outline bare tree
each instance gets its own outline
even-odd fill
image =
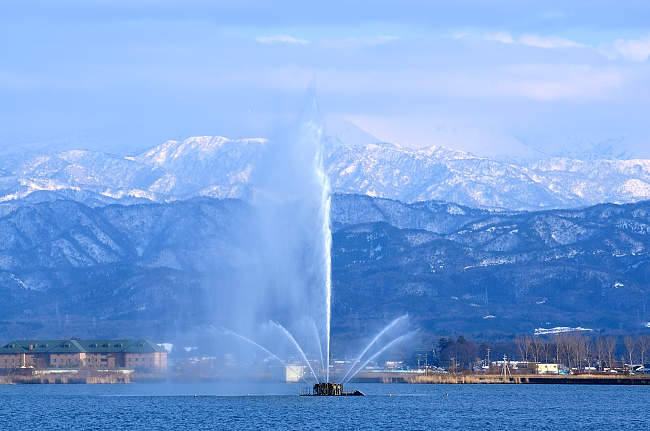
[[[532,342],[533,342],[534,354],[534,361],[537,363],[541,362],[540,361],[541,354],[545,349],[545,343],[544,339],[543,339],[538,336],[534,336]]]
[[[575,333],[571,338],[571,347],[573,352],[574,358],[574,363],[580,373],[580,371],[582,362],[585,355],[586,346],[587,338],[581,334]]]
[[[645,366],[645,354],[650,348],[650,336],[646,335],[641,335],[638,339],[637,341],[639,353],[642,365]]]
[[[560,342],[560,335],[558,334],[553,337],[553,345],[551,351],[555,359],[555,362],[559,365],[561,362],[561,356],[560,349],[561,351]]]
[[[584,356],[587,362],[588,371],[590,374],[591,370],[594,357],[594,343],[592,339],[590,338],[585,337],[584,343],[583,346],[584,352]]]
[[[631,369],[634,365],[633,356],[636,350],[637,344],[635,340],[630,336],[626,336],[624,339],[624,344],[629,357],[629,365]]]
[[[604,360],[606,356],[605,340],[601,337],[599,337],[595,339],[595,344],[596,352],[598,360],[598,369],[602,372]]]
[[[579,373],[584,353],[585,338],[582,334],[578,333],[572,333],[570,334],[566,334],[562,337],[566,354],[568,365],[570,369],[575,368]]]
[[[610,336],[605,339],[605,348],[607,353],[608,361],[608,365],[611,370],[612,367],[614,357],[615,359],[615,355],[617,344],[616,339]]]
[[[549,340],[545,340],[543,346],[544,353],[545,357],[545,363],[549,363],[549,356],[550,356],[552,360],[553,356],[553,352],[555,348],[555,343]]]
[[[566,333],[560,333],[555,337],[557,356],[557,362],[567,365],[570,369],[570,354],[568,350],[568,337]]]
[[[529,355],[533,355],[534,352],[533,347],[533,341],[531,336],[529,335],[525,335],[524,337],[525,351],[525,361],[528,362],[529,360]]]
[[[521,335],[518,335],[515,339],[515,344],[520,354],[520,360],[523,361],[525,360],[526,348],[525,336]]]

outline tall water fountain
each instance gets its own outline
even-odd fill
[[[344,393],[341,387],[372,360],[405,337],[391,337],[393,331],[407,324],[408,317],[402,315],[383,330],[366,346],[338,385],[330,383],[332,285],[331,280],[331,251],[332,239],[330,217],[331,200],[329,182],[324,166],[325,153],[321,141],[323,127],[313,99],[296,125],[275,136],[264,155],[262,165],[251,175],[257,191],[253,202],[255,214],[251,237],[251,260],[256,263],[248,282],[242,285],[234,303],[244,317],[236,330],[223,323],[221,333],[246,343],[272,357],[287,367],[292,367],[281,357],[296,356],[309,372],[301,379],[315,384],[313,392],[322,395],[340,395]]]

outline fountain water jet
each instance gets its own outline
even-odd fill
[[[317,376],[307,358],[305,354],[299,344],[291,334],[290,332],[277,322],[269,322],[274,325],[279,329],[280,329],[283,334],[287,336],[292,343],[297,349],[300,353],[303,359],[309,368],[312,374],[318,383],[320,382]]]
[[[225,334],[234,336],[243,340],[259,348],[267,353],[280,362],[286,367],[288,368],[298,376],[306,383],[309,383],[304,377],[293,368],[280,358],[276,355],[270,351],[254,341],[242,335],[241,335],[222,327],[220,330]]]
[[[387,332],[394,327],[399,323],[409,318],[407,314],[396,319],[383,329],[366,347],[361,353],[353,364],[344,376],[342,380],[344,381],[345,379],[352,370],[356,364],[360,362],[363,357],[374,344]]]
[[[322,346],[320,338],[318,331],[318,329],[314,320],[310,319],[311,324],[314,331],[314,335],[318,346],[319,347],[319,351],[321,363],[321,369],[324,370],[325,368],[324,359],[323,357]]]
[[[290,344],[299,351],[317,382],[321,381],[308,360],[319,356],[324,373],[320,377],[326,381],[320,385],[338,385],[334,391],[318,389],[319,394],[343,392],[341,384],[330,383],[332,296],[332,238],[330,212],[331,208],[330,186],[324,163],[326,155],[322,145],[322,132],[315,100],[312,100],[295,127],[284,130],[266,147],[264,157],[251,176],[250,182],[255,185],[250,231],[245,237],[244,244],[248,247],[250,271],[242,271],[241,285],[231,288],[232,296],[238,302],[220,301],[219,304],[227,304],[219,317],[229,326],[237,322],[249,328],[240,332],[248,333],[253,327],[262,328],[267,320],[280,329]],[[400,318],[381,332],[359,356],[359,361],[392,328],[401,322]],[[284,363],[278,356],[250,339],[229,330],[227,332],[262,349]],[[317,348],[311,343],[301,347],[297,340],[305,341],[305,336],[314,338]],[[297,333],[295,338],[279,321]]]
[[[343,381],[344,384],[350,381],[358,372],[364,368],[373,360],[378,356],[394,345],[408,337],[420,331],[418,330],[413,331],[398,337],[385,346],[373,355],[360,367],[351,375],[347,378],[349,379]]]
[[[324,291],[325,301],[325,334],[326,338],[325,375],[325,381],[329,382],[331,331],[331,251],[332,238],[330,213],[331,207],[331,193],[329,179],[325,170],[323,157],[322,136],[322,126],[316,124],[317,110],[315,99],[312,99],[310,106],[310,118],[305,122],[306,132],[307,136],[312,136],[316,140],[317,148],[314,160],[314,170],[316,175],[316,179],[321,191],[320,202],[319,216],[322,222],[321,228],[321,232],[323,240],[323,258],[325,269]]]
[[[332,241],[330,216],[331,200],[329,188],[329,182],[323,168],[322,157],[319,166],[319,173],[323,186],[323,198],[324,202],[323,227],[325,240],[324,248],[325,246],[326,278],[325,284],[326,300],[326,346],[326,381],[329,382],[330,345],[331,327],[331,245]]]

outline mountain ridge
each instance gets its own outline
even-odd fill
[[[338,335],[357,332],[358,326],[409,311],[416,325],[435,333],[454,331],[494,333],[532,332],[537,326],[580,326],[598,330],[638,330],[648,319],[643,306],[650,298],[650,201],[623,205],[603,204],[578,210],[498,211],[472,208],[446,202],[432,201],[409,204],[389,199],[339,194],[332,198],[333,243],[332,247],[333,327]],[[159,331],[176,331],[211,323],[228,292],[253,271],[258,271],[253,245],[241,240],[238,233],[244,231],[253,206],[242,200],[201,197],[168,203],[115,204],[92,207],[70,199],[26,204],[0,217],[0,289],[5,305],[0,312],[0,329],[0,337],[19,326],[47,337],[61,329],[61,316],[68,315],[82,336],[90,336],[91,320],[97,318],[108,335],[117,336],[127,331],[160,335]]]
[[[650,199],[650,160],[594,160],[556,159],[540,160],[524,165],[502,162],[439,146],[416,149],[402,147],[396,144],[380,143],[360,145],[345,145],[339,142],[326,147],[325,165],[333,192],[358,194],[395,199],[405,202],[440,200],[476,207],[528,210],[583,207],[603,202],[624,203]],[[223,137],[202,136],[179,141],[169,141],[134,156],[118,156],[97,151],[75,150],[27,159],[18,164],[6,161],[0,174],[0,205],[15,206],[35,192],[52,192],[98,204],[118,202],[126,203],[143,201],[168,202],[202,196],[251,200],[255,194],[254,173],[272,142],[262,139],[229,140]],[[47,193],[41,193],[31,198],[45,197]]]

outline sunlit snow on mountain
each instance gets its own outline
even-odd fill
[[[624,203],[650,199],[650,159],[623,160],[598,158],[579,160],[574,158],[534,157],[517,163],[477,156],[468,152],[437,146],[415,149],[395,144],[376,142],[376,138],[351,123],[335,120],[328,128],[324,140],[328,150],[326,166],[334,192],[358,194],[395,199],[405,202],[440,200],[469,206],[527,210],[581,207],[605,202]],[[199,196],[251,199],[256,189],[251,177],[268,141],[260,138],[232,140],[218,136],[201,136],[179,141],[169,141],[133,156],[120,156],[98,151],[74,150],[16,160],[15,154],[0,156],[0,200],[6,212],[22,201],[36,202],[64,198],[76,200],[92,206],[114,203],[167,202]]]

